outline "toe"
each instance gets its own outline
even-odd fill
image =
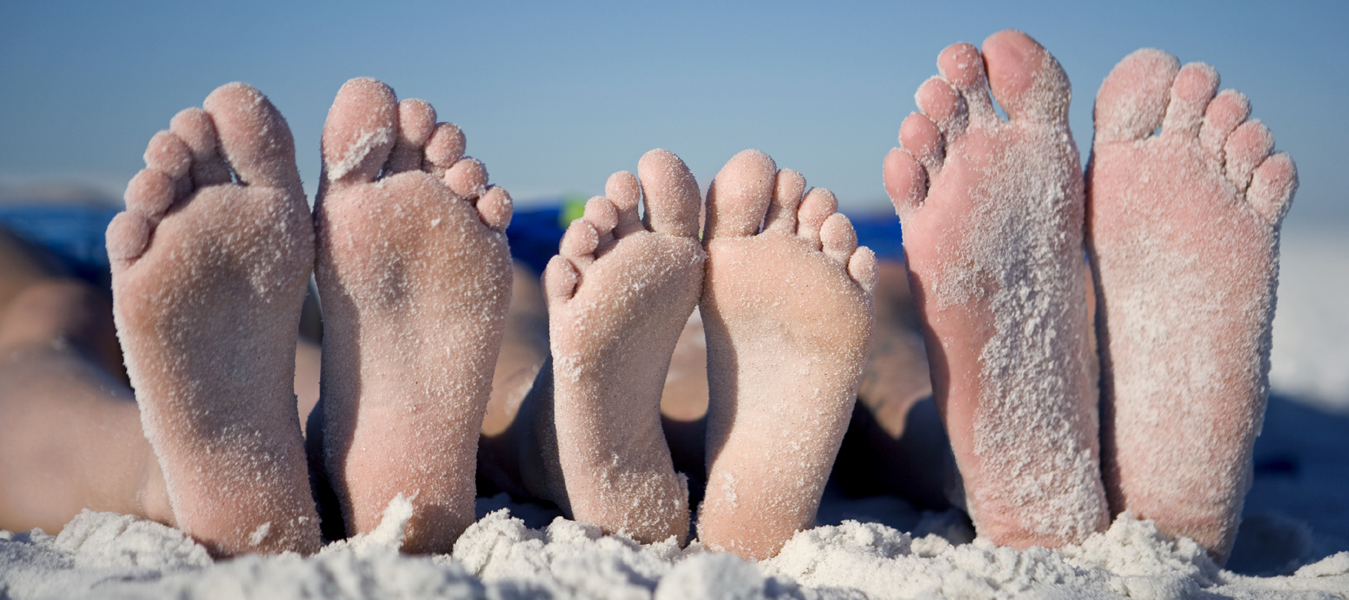
[[[191,151],[179,137],[170,131],[159,131],[151,140],[144,155],[144,159],[147,169],[155,170],[162,173],[174,182],[175,188],[179,197],[185,196],[191,188],[191,178],[190,174],[191,160]]]
[[[641,186],[636,176],[626,171],[621,171],[610,176],[605,185],[605,194],[617,211],[617,224],[614,230],[615,235],[621,237],[644,229],[637,209],[641,198]]]
[[[806,187],[805,178],[799,173],[790,169],[783,169],[777,173],[773,195],[770,201],[764,221],[764,231],[773,231],[794,236],[797,229],[797,212]]]
[[[249,185],[295,189],[301,186],[295,159],[294,142],[286,121],[267,98],[253,87],[240,83],[231,83],[216,89],[205,100],[203,107],[211,116],[219,138],[222,153],[241,183]]]
[[[822,249],[821,234],[821,229],[828,218],[837,212],[837,199],[828,189],[817,188],[809,191],[804,198],[798,211],[798,228],[797,235],[811,243],[816,250]]]
[[[618,224],[618,212],[613,203],[603,196],[591,197],[584,209],[584,217],[601,237],[611,233]]]
[[[1271,132],[1257,119],[1242,124],[1229,136],[1225,149],[1227,175],[1230,181],[1240,190],[1244,191],[1250,182],[1251,175],[1255,168],[1265,160],[1273,150],[1274,142]]]
[[[357,78],[349,81],[340,89],[328,114],[322,136],[322,152],[326,177],[332,184],[351,184],[372,182],[380,173],[395,143],[398,118],[398,107],[393,90],[381,82],[370,78]]]
[[[957,136],[962,133],[968,123],[968,111],[964,99],[941,77],[932,77],[919,87],[915,95],[916,102],[921,112],[927,117],[947,136]]]
[[[867,247],[861,246],[853,253],[848,262],[848,271],[851,278],[867,293],[873,293],[878,284],[878,266],[875,253]]]
[[[857,249],[857,237],[855,231],[847,217],[838,212],[827,217],[820,230],[820,239],[824,253],[835,261],[846,265],[852,255]]]
[[[220,152],[219,139],[211,115],[199,108],[190,108],[179,112],[171,121],[170,130],[187,145],[192,159],[190,170],[192,183],[195,188],[230,183],[232,179],[229,168]]]
[[[770,157],[758,150],[746,150],[737,154],[725,165],[714,179],[708,193],[707,240],[728,237],[744,237],[758,233],[762,224],[776,184],[776,165]]]
[[[1197,135],[1204,117],[1205,109],[1217,91],[1219,80],[1218,72],[1211,66],[1200,63],[1191,63],[1184,66],[1175,77],[1162,128],[1164,135],[1193,137]]]
[[[925,168],[932,173],[939,172],[944,160],[945,148],[945,140],[935,123],[926,116],[918,113],[911,113],[901,125],[899,137],[901,146]]]
[[[649,229],[657,233],[695,239],[698,233],[700,208],[702,201],[697,182],[683,161],[676,155],[666,150],[656,149],[646,153],[639,161],[638,175],[646,207],[645,219]]]
[[[922,206],[927,192],[927,174],[922,165],[906,150],[895,148],[888,153],[884,161],[883,168],[884,185],[898,216],[905,218],[910,212]]]
[[[1286,153],[1278,153],[1269,157],[1254,171],[1247,195],[1248,202],[1273,226],[1277,227],[1288,210],[1298,185],[1298,179],[1295,165]]]
[[[425,158],[428,169],[432,174],[438,177],[443,177],[446,171],[462,158],[466,147],[465,137],[460,129],[456,125],[448,123],[438,123],[425,148]]]
[[[513,201],[510,195],[502,188],[492,185],[479,200],[477,204],[478,213],[482,222],[489,227],[499,232],[505,232],[513,215]]]
[[[151,223],[141,214],[129,210],[116,215],[109,224],[105,234],[107,251],[115,270],[123,267],[129,262],[141,256],[148,245],[152,227]]]
[[[399,103],[398,118],[398,136],[388,162],[388,173],[395,173],[423,169],[424,150],[436,127],[436,113],[429,103],[419,99],[408,99]]]
[[[1235,90],[1223,90],[1208,104],[1199,134],[1201,146],[1212,155],[1221,157],[1228,138],[1236,128],[1250,116],[1250,103],[1245,95]]]
[[[542,278],[542,282],[545,294],[550,305],[556,302],[564,302],[572,298],[580,279],[579,273],[570,260],[559,255],[555,255],[551,258],[544,271]]]
[[[970,118],[986,121],[996,118],[988,91],[986,74],[983,58],[975,47],[967,43],[958,43],[948,47],[939,55],[938,62],[939,71],[944,79],[958,92],[963,96]]]
[[[478,199],[486,190],[489,178],[484,165],[479,161],[470,157],[466,157],[458,161],[444,174],[444,180],[452,192],[462,199]]]
[[[1066,121],[1071,93],[1068,78],[1055,58],[1030,36],[1016,30],[1005,30],[992,35],[984,42],[983,51],[990,87],[994,96],[1012,120],[1027,119],[1044,122]]]
[[[127,211],[136,213],[148,219],[157,220],[165,214],[179,195],[174,181],[160,171],[148,168],[138,173],[128,184],[124,196]]]
[[[559,246],[559,255],[574,262],[589,264],[587,259],[593,259],[592,255],[598,246],[599,240],[599,232],[584,218],[573,221],[564,234]]]
[[[1103,83],[1097,95],[1094,113],[1096,142],[1113,142],[1143,139],[1161,126],[1169,99],[1171,85],[1179,69],[1179,62],[1172,56],[1157,49],[1141,49],[1131,54],[1114,67]]]

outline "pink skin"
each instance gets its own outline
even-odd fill
[[[537,435],[543,450],[547,495],[576,519],[595,524],[608,532],[622,532],[643,543],[673,539],[683,542],[688,530],[688,493],[685,479],[674,472],[670,452],[661,428],[660,401],[674,347],[701,291],[704,253],[697,240],[700,197],[697,184],[680,158],[665,150],[652,150],[640,160],[637,177],[624,171],[609,178],[605,196],[590,199],[584,217],[572,223],[544,274],[553,362],[553,397],[539,409]],[[638,202],[645,200],[645,217],[639,217]]]
[[[317,551],[319,542],[318,523],[309,491],[293,385],[296,338],[302,301],[313,262],[313,231],[295,163],[292,139],[285,121],[260,92],[238,83],[221,86],[206,99],[204,109],[187,109],[174,118],[170,129],[153,137],[146,153],[147,167],[127,185],[127,210],[112,220],[107,236],[113,279],[114,317],[145,432],[161,465],[176,524],[220,556],[244,552]]]
[[[464,137],[453,124],[437,124],[434,110],[420,99],[398,102],[389,87],[373,79],[353,79],[341,88],[326,121],[323,138],[324,178],[316,205],[317,254],[316,275],[325,319],[321,387],[325,464],[341,502],[349,534],[374,530],[391,500],[400,494],[412,501],[414,512],[404,539],[403,551],[445,553],[473,519],[477,444],[510,300],[512,270],[504,231],[512,213],[510,199],[502,189],[488,186],[482,163],[463,157]]]
[[[1097,325],[1102,361],[1104,477],[1111,510],[1155,520],[1162,531],[1195,539],[1221,561],[1232,548],[1244,495],[1250,484],[1251,449],[1264,412],[1277,270],[1279,225],[1298,182],[1292,161],[1285,154],[1271,154],[1274,138],[1259,121],[1246,121],[1250,107],[1244,95],[1230,90],[1218,94],[1218,74],[1210,66],[1194,63],[1181,67],[1175,57],[1147,48],[1134,53],[1118,64],[1097,93],[1094,155],[1087,175],[1089,247],[1101,306]]]
[[[903,149],[891,150],[884,163],[885,184],[901,220],[912,288],[923,319],[935,398],[947,427],[964,486],[964,499],[980,536],[1004,545],[1053,547],[1079,541],[1109,524],[1098,464],[1097,419],[1082,250],[1084,199],[1078,156],[1067,125],[1069,83],[1056,61],[1031,38],[1013,30],[991,35],[981,52],[966,43],[949,46],[937,59],[941,75],[926,82],[916,94],[921,113],[910,115],[899,132]],[[1010,117],[1005,122],[994,114],[989,88]]]
[[[708,487],[698,518],[699,540],[710,548],[730,551],[749,559],[771,559],[796,532],[813,527],[820,499],[852,412],[871,339],[877,271],[874,253],[857,245],[856,234],[831,193],[823,189],[806,190],[805,179],[793,170],[778,170],[770,157],[756,150],[743,151],[730,160],[710,187],[704,243],[708,258],[700,308],[706,332],[709,395],[707,449]]]

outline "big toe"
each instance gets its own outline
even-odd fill
[[[357,78],[349,81],[340,89],[329,112],[322,135],[322,151],[326,177],[332,183],[363,183],[372,181],[379,175],[397,139],[398,119],[398,104],[393,90],[385,84],[372,78]]]
[[[989,37],[983,44],[983,55],[990,87],[994,96],[1010,118],[1058,121],[1065,120],[1071,95],[1068,78],[1056,59],[1042,46],[1031,37],[1019,31],[1004,30]]]
[[[707,240],[725,237],[739,237],[752,235],[758,232],[770,203],[776,182],[776,165],[769,156],[758,150],[745,150],[733,157],[716,176],[708,192]]]
[[[638,173],[646,205],[646,218],[651,231],[668,235],[692,238],[698,233],[701,198],[697,182],[683,161],[673,153],[661,148],[646,153],[639,161]]]
[[[1094,113],[1097,142],[1112,142],[1143,139],[1162,125],[1170,99],[1170,90],[1180,68],[1179,60],[1169,54],[1160,50],[1147,48],[1136,51],[1118,63],[1104,81],[1097,95]]]
[[[246,184],[274,187],[299,187],[300,180],[295,161],[294,141],[286,121],[268,99],[256,89],[246,84],[236,82],[219,87],[206,98],[203,107],[210,116],[217,131],[222,152],[241,182]]]

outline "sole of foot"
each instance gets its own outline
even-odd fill
[[[858,243],[849,219],[838,213],[836,198],[825,189],[806,190],[805,179],[793,170],[778,170],[770,157],[752,149],[733,157],[716,177],[708,195],[707,225],[704,240],[708,255],[701,305],[707,343],[709,395],[708,426],[708,487],[698,518],[699,538],[705,545],[755,559],[772,558],[797,531],[813,527],[822,492],[850,419],[872,333],[877,272],[875,255]]]
[[[160,460],[176,524],[220,556],[244,552],[317,551],[319,542],[317,517],[310,496],[293,385],[295,347],[302,301],[313,262],[313,228],[294,159],[293,142],[286,122],[262,93],[238,83],[220,87],[205,100],[204,109],[187,109],[151,140],[145,156],[147,165],[127,186],[127,210],[114,218],[106,234],[112,266],[115,323],[141,412],[143,429]]]
[[[1214,68],[1198,63],[1184,65],[1160,50],[1138,50],[1118,64],[1099,90],[1095,108],[1096,135],[1088,175],[1088,242],[1101,308],[1097,322],[1102,358],[1102,426],[1104,477],[1112,512],[1130,511],[1139,518],[1154,519],[1162,531],[1195,539],[1221,560],[1230,550],[1251,476],[1251,450],[1264,413],[1277,272],[1279,226],[1298,183],[1292,161],[1285,154],[1272,154],[1273,136],[1258,120],[1248,120],[1250,105],[1242,94],[1229,90],[1218,93],[1219,78]]]
[[[989,37],[981,52],[968,43],[949,46],[938,58],[939,75],[922,84],[916,96],[921,112],[908,116],[900,131],[901,149],[892,150],[884,162],[885,184],[901,220],[913,294],[923,319],[935,398],[949,433],[964,487],[962,497],[980,536],[1004,545],[1053,547],[1081,540],[1109,523],[1099,471],[1097,393],[1093,373],[1083,248],[1084,199],[1081,171],[1067,122],[1070,88],[1062,68],[1041,45],[1020,32],[1004,31]],[[990,89],[1010,119],[1001,120],[994,111]]]
[[[666,150],[654,150],[641,157],[637,176],[622,171],[608,178],[605,196],[590,199],[583,217],[572,223],[544,274],[553,361],[553,400],[538,424],[547,455],[556,456],[556,463],[546,465],[550,496],[577,520],[594,523],[607,532],[622,532],[643,543],[686,538],[689,527],[688,492],[685,477],[676,474],[661,426],[660,403],[672,353],[700,294],[705,254],[697,239],[701,198],[696,181],[679,158]],[[645,200],[644,216],[638,214],[639,200]]]
[[[347,82],[337,94],[323,132],[324,179],[315,208],[317,243],[316,275],[324,316],[321,398],[326,471],[341,502],[349,535],[377,528],[388,503],[400,493],[414,504],[402,547],[405,552],[445,553],[474,519],[476,451],[511,294],[512,268],[505,231],[513,210],[510,198],[501,188],[487,186],[487,174],[480,162],[463,156],[465,138],[454,124],[438,123],[432,106],[420,100],[397,101],[392,88],[366,77]]]

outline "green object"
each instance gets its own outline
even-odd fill
[[[559,216],[559,224],[564,230],[569,226],[571,222],[583,216],[585,208],[588,198],[577,194],[568,194],[563,197],[561,210]]]

